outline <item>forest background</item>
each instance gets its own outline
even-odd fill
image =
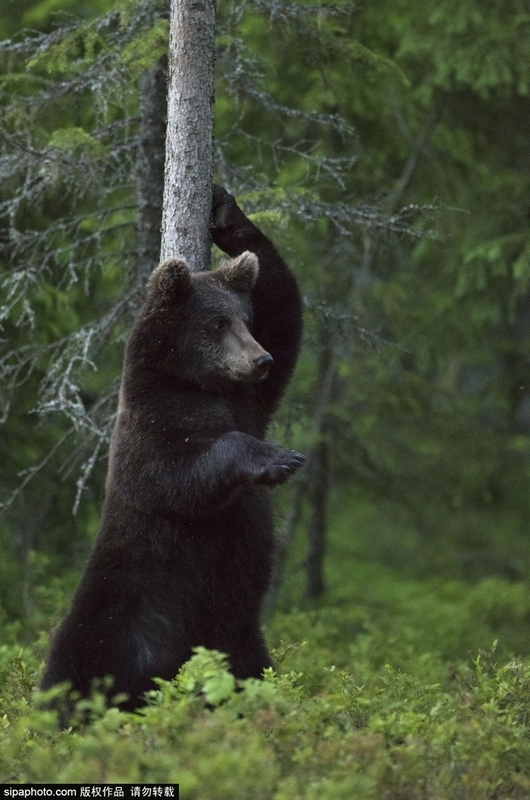
[[[186,797],[284,798],[529,797],[530,787],[527,712],[530,690],[529,492],[530,432],[530,15],[523,0],[374,1],[363,4],[253,0],[218,3],[214,175],[275,241],[300,279],[306,307],[306,335],[300,367],[270,435],[311,455],[306,473],[282,493],[277,509],[283,567],[269,599],[267,633],[278,663],[278,674],[235,695],[221,664],[203,652],[175,685],[167,685],[143,719],[126,719],[93,703],[94,725],[87,731],[61,732],[32,704],[51,628],[61,617],[97,532],[123,344],[147,276],[156,262],[163,115],[167,6],[158,0],[0,2],[0,286],[0,393],[2,428],[0,436],[0,650],[5,780],[181,781]],[[215,711],[204,711],[199,690],[207,685],[212,706],[224,701]]]

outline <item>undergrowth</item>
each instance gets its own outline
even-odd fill
[[[491,578],[471,586],[456,582],[402,580],[398,574],[374,565],[360,569],[348,597],[343,587],[332,603],[318,608],[277,614],[267,628],[277,668],[261,681],[249,680],[236,685],[221,655],[200,649],[173,682],[162,682],[141,714],[126,714],[115,708],[107,710],[97,694],[80,709],[92,722],[60,731],[53,712],[42,710],[35,694],[46,644],[43,635],[33,646],[20,648],[18,627],[4,623],[0,659],[0,780],[4,782],[179,783],[183,800],[381,800],[530,798],[530,659],[529,654],[530,592],[527,586]]]

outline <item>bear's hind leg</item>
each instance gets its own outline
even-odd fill
[[[242,636],[238,636],[227,649],[231,671],[237,679],[255,678],[262,679],[264,669],[274,666],[273,664],[260,631],[258,630]]]

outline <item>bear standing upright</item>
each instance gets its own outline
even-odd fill
[[[269,487],[282,483],[306,462],[302,454],[264,442],[268,424],[292,373],[299,350],[302,327],[301,302],[296,280],[268,238],[247,218],[224,188],[214,187],[212,240],[233,259],[210,272],[191,274],[183,262],[171,258],[154,270],[143,306],[135,322],[126,349],[117,418],[111,444],[101,529],[69,612],[55,635],[42,683],[44,689],[67,680],[80,695],[89,695],[93,679],[113,676],[112,694],[125,692],[129,698],[121,707],[136,708],[155,677],[172,679],[197,645],[228,653],[231,670],[237,678],[259,677],[271,663],[259,626],[260,606],[268,585],[274,546]]]

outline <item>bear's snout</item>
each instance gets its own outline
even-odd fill
[[[265,353],[254,359],[254,365],[259,378],[263,378],[267,375],[269,368],[274,362],[273,357],[269,353]]]

